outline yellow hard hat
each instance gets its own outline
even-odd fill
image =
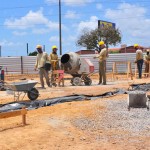
[[[134,44],[134,48],[140,46],[138,44]]]
[[[42,46],[41,45],[37,45],[36,48],[37,49],[42,49]]]
[[[57,49],[57,46],[55,44],[53,47],[52,45],[52,50],[55,49]]]
[[[101,45],[104,45],[104,41],[101,41],[97,44]]]

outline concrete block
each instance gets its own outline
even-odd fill
[[[147,107],[147,103],[148,99],[146,93],[147,92],[139,91],[131,91],[130,93],[129,91],[128,98],[128,107],[132,107],[137,108],[143,107],[143,108]]]

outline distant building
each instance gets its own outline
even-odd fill
[[[108,48],[108,52],[111,54],[116,53],[120,53],[120,49],[122,48]]]
[[[120,48],[109,48],[108,51],[110,54],[119,53],[135,53],[136,51],[134,48],[134,46],[126,46],[128,47]],[[82,55],[91,54],[95,54],[95,50],[80,50],[76,52],[77,54]],[[141,46],[140,49],[143,50],[144,53],[147,48],[148,50],[148,48]]]
[[[80,50],[76,52],[77,54],[81,55],[92,54],[96,54],[96,50]],[[119,53],[120,52],[120,48],[110,48],[108,49],[109,53]]]
[[[95,50],[80,50],[76,52],[77,54],[82,55],[91,54],[95,54]]]
[[[125,48],[120,48],[120,53],[135,53],[136,51],[134,47],[135,46],[129,46]],[[146,50],[144,49],[148,49],[146,47],[140,46],[140,49],[144,51]]]

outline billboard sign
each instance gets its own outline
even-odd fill
[[[106,27],[104,28],[111,27],[115,29],[115,25],[116,27],[115,23],[105,21],[99,20],[98,21],[98,28],[102,29],[102,28]]]

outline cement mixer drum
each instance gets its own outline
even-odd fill
[[[79,71],[81,63],[80,65],[80,59],[79,55],[73,52],[69,52],[71,53],[64,54],[61,58],[61,64],[63,64],[64,70],[66,73],[73,74],[77,74],[78,70]]]

